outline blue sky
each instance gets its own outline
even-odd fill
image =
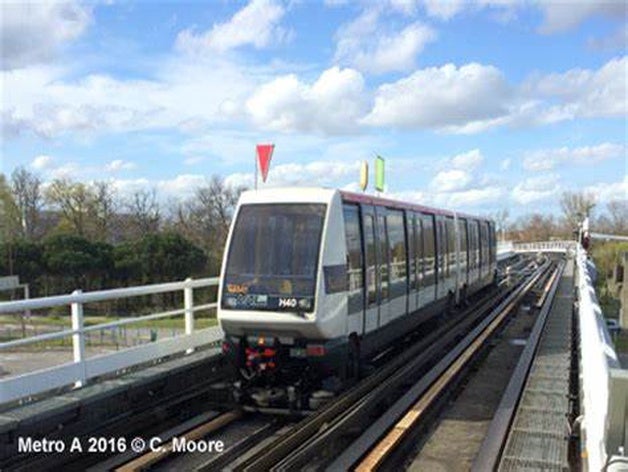
[[[581,190],[595,195],[601,208],[611,199],[628,199],[627,114],[627,8],[625,2],[482,0],[281,1],[277,0],[225,1],[207,2],[2,2],[2,144],[0,171],[9,174],[20,165],[36,172],[47,182],[63,176],[82,181],[110,180],[124,197],[142,188],[155,188],[163,201],[186,198],[213,173],[224,177],[228,183],[252,186],[255,143],[274,142],[276,148],[266,186],[321,185],[357,190],[360,162],[380,154],[386,158],[388,196],[484,214],[508,209],[512,217],[533,211],[558,213],[558,198],[565,190]]]

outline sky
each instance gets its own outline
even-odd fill
[[[374,158],[378,154],[386,159],[386,196],[484,215],[508,209],[511,217],[533,212],[559,214],[559,196],[566,191],[583,191],[594,195],[600,208],[611,199],[628,199],[628,59],[628,8],[623,1],[434,0],[326,1],[301,0],[195,1],[14,2],[2,0],[0,21],[2,42],[0,72],[2,141],[0,171],[8,175],[20,165],[38,174],[45,183],[61,177],[81,181],[108,180],[125,197],[140,189],[155,189],[162,200],[186,199],[213,175],[222,176],[229,184],[253,187],[255,144],[275,143],[269,176],[260,187],[321,185],[358,191],[360,162],[370,162],[372,193]]]

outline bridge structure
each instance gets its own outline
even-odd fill
[[[20,317],[24,312],[59,307],[67,307],[69,329],[48,332],[28,337],[8,340],[0,343],[0,367],[7,353],[19,353],[29,346],[62,339],[68,340],[72,348],[72,358],[67,362],[21,374],[10,374],[0,377],[0,438],[17,433],[27,422],[31,427],[43,415],[84,404],[93,395],[102,396],[107,389],[118,391],[129,386],[117,378],[133,372],[135,382],[159,377],[159,382],[176,372],[208,362],[217,365],[221,356],[219,346],[223,334],[218,326],[195,329],[195,319],[198,314],[212,312],[216,307],[215,303],[195,304],[195,290],[215,289],[219,283],[219,278],[204,279],[92,292],[75,291],[71,294],[0,303],[0,315]],[[620,366],[595,290],[596,270],[585,250],[574,241],[550,241],[533,243],[502,243],[498,248],[498,260],[503,261],[524,254],[547,253],[562,255],[571,260],[575,290],[569,294],[569,306],[573,306],[577,336],[579,395],[578,401],[580,415],[565,434],[579,437],[583,470],[627,470],[628,435],[626,429],[628,418],[628,371]],[[179,335],[90,356],[85,352],[89,334],[109,330],[116,331],[131,324],[181,316],[185,330]],[[182,293],[183,306],[172,310],[92,325],[85,324],[85,305],[124,298],[152,296],[166,293]],[[198,378],[198,371],[193,372],[190,382]],[[186,387],[183,380],[179,388]]]

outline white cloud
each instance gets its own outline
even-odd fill
[[[589,0],[568,1],[546,0],[420,0],[427,16],[440,20],[447,21],[458,15],[469,12],[475,12],[485,9],[497,10],[493,17],[499,21],[504,20],[510,20],[515,17],[516,10],[529,5],[540,10],[542,22],[538,29],[540,34],[552,34],[566,31],[577,27],[589,18],[596,17],[603,17],[623,21],[628,13],[626,3],[620,0],[605,0],[601,1]],[[405,0],[406,3],[415,4],[413,0]]]
[[[500,71],[494,67],[474,63],[458,67],[452,64],[418,70],[409,76],[395,82],[381,85],[375,93],[374,105],[370,113],[360,122],[373,126],[389,126],[405,128],[432,128],[446,133],[471,134],[502,126],[525,127],[543,125],[581,118],[618,117],[627,116],[627,90],[625,82],[625,72],[628,68],[628,59],[623,57],[611,60],[597,70],[572,69],[566,72],[532,77],[516,88],[508,84]]]
[[[559,178],[556,174],[549,174],[525,179],[514,187],[511,193],[511,196],[517,203],[525,205],[530,203],[547,199],[556,195],[560,191]]]
[[[76,179],[79,174],[80,170],[79,165],[73,162],[68,162],[55,168],[49,170],[48,175],[50,179]]]
[[[111,179],[110,182],[123,198],[128,198],[138,191],[155,189],[157,193],[158,198],[163,201],[176,200],[182,200],[191,196],[197,188],[203,185],[207,182],[207,176],[198,174],[181,174],[174,177],[167,179],[150,180],[146,178],[130,179]]]
[[[365,112],[364,91],[364,81],[362,75],[356,70],[333,67],[323,72],[313,85],[304,84],[293,74],[279,77],[259,88],[246,103],[247,110],[256,125],[266,129],[291,132],[295,131],[334,134],[355,130],[357,120]]]
[[[612,200],[619,200],[628,201],[628,176],[627,174],[621,182],[609,182],[599,183],[585,187],[583,191],[587,194],[591,194],[595,196],[597,204],[608,202]]]
[[[156,182],[156,187],[160,194],[167,196],[176,198],[188,196],[197,188],[201,186],[207,182],[207,177],[203,175],[193,174],[181,174],[172,179],[160,180]]]
[[[484,159],[478,148],[455,156],[451,159],[451,165],[457,169],[468,170],[473,170],[480,166],[483,163]]]
[[[510,169],[512,160],[509,158],[505,158],[507,159],[502,160],[500,164],[500,169],[504,171],[506,171]]]
[[[269,187],[280,187],[295,186],[299,187],[328,186],[341,187],[350,183],[346,181],[349,177],[353,181],[358,181],[360,162],[314,161],[306,164],[291,163],[274,166],[269,173],[267,181],[263,184],[260,177],[259,184],[260,188]],[[252,187],[254,182],[253,173],[235,173],[226,177],[225,181],[228,185]]]
[[[613,1],[574,1],[566,2],[551,0],[538,1],[539,8],[543,11],[544,19],[538,31],[543,34],[551,34],[565,31],[577,27],[588,18],[596,16],[602,16],[624,20],[628,12],[628,7],[625,2],[621,0]]]
[[[424,5],[427,15],[433,17],[443,20],[448,20],[461,12],[468,4],[463,0],[449,0],[445,1],[439,0],[424,0]]]
[[[393,83],[381,85],[376,91],[374,108],[363,120],[367,125],[380,126],[443,128],[461,126],[476,122],[498,118],[507,114],[507,103],[511,97],[512,93],[501,72],[495,67],[472,63],[459,67],[452,64],[418,70],[410,76]]]
[[[337,40],[337,46],[334,59],[341,64],[348,65],[362,71],[380,74],[393,71],[406,71],[416,66],[416,58],[422,51],[426,44],[436,39],[436,32],[430,27],[419,22],[415,22],[388,32],[381,19],[381,9],[370,8],[366,10],[353,21],[341,27],[336,34]]]
[[[443,202],[448,207],[452,209],[474,207],[491,203],[497,203],[504,193],[503,187],[495,186],[490,186],[482,188],[475,188],[448,194]],[[442,197],[438,196],[435,201],[442,201]]]
[[[179,33],[176,40],[176,48],[188,52],[201,52],[208,51],[223,52],[246,45],[251,45],[257,49],[265,48],[274,41],[280,41],[286,37],[287,32],[278,25],[285,13],[285,9],[280,3],[273,0],[251,0],[249,4],[240,10],[227,22],[214,24],[211,30],[199,35],[188,29]]]
[[[223,111],[224,101],[240,101],[253,90],[260,76],[268,77],[265,72],[217,58],[198,60],[186,57],[165,60],[153,74],[155,78],[150,80],[118,79],[105,75],[94,74],[71,80],[72,70],[47,67],[32,67],[0,73],[0,83],[12,93],[3,95],[2,112],[3,137],[12,137],[29,131],[46,138],[52,138],[69,132],[84,133],[122,132],[154,128],[167,128],[184,129],[197,133],[209,125],[232,120]]]
[[[105,166],[105,170],[109,172],[117,172],[123,170],[131,170],[136,168],[137,166],[135,163],[126,161],[119,159],[117,159],[110,162]]]
[[[575,148],[564,147],[551,149],[542,149],[531,152],[525,155],[523,161],[523,169],[530,171],[544,171],[551,170],[561,163],[578,164],[594,164],[604,160],[613,158],[625,155],[626,151],[625,146],[607,142],[593,146],[586,146]]]
[[[502,187],[495,185],[491,185],[481,188],[474,188],[450,192],[439,191],[434,189],[427,191],[418,190],[402,192],[391,194],[391,198],[441,208],[461,210],[477,210],[478,207],[495,204],[502,198],[505,192]]]
[[[611,51],[625,51],[628,40],[628,23],[624,23],[624,24],[616,28],[613,33],[604,35],[599,37],[590,37],[587,41],[587,45],[591,50],[604,52]]]
[[[598,70],[580,69],[573,69],[563,73],[550,74],[542,77],[529,80],[523,86],[524,92],[534,99],[546,99],[551,102],[560,102],[546,109],[540,121],[549,123],[579,117],[602,117],[625,116],[628,112],[627,103],[626,72],[628,68],[628,58],[626,56],[610,60]]]
[[[0,68],[4,70],[19,68],[52,59],[61,45],[74,39],[81,35],[91,21],[91,9],[77,1],[72,0],[64,2],[50,1],[39,2],[25,1],[6,1],[0,2],[0,39],[2,47],[0,50],[1,64]]]
[[[438,172],[432,180],[430,186],[433,190],[441,192],[449,192],[463,190],[471,183],[472,179],[471,175],[467,172],[459,169],[452,169]]]
[[[149,129],[175,129],[195,136],[212,134],[212,138],[219,139],[214,130],[250,120],[259,130],[324,135],[356,133],[367,127],[388,127],[433,129],[446,133],[477,133],[497,127],[530,127],[579,118],[626,116],[626,90],[624,77],[628,62],[625,57],[613,59],[598,70],[575,70],[531,78],[518,86],[508,85],[501,71],[492,66],[472,63],[460,66],[451,64],[421,69],[395,82],[382,84],[374,91],[367,88],[362,74],[355,69],[334,67],[309,80],[295,74],[279,75],[272,67],[248,66],[223,57],[197,58],[176,56],[164,60],[152,74],[152,79],[117,79],[106,75],[94,74],[76,78],[75,71],[58,67],[38,66],[0,72],[0,81],[11,94],[4,94],[2,104],[2,138],[7,139],[30,132],[45,138],[52,138],[69,133],[84,135],[125,132]],[[196,150],[185,154],[200,153],[204,151]]]
[[[31,165],[34,169],[39,170],[43,170],[49,168],[53,162],[53,158],[51,156],[47,155],[40,155],[36,157],[35,157],[31,163]]]
[[[447,21],[460,14],[470,11],[479,11],[483,9],[488,9],[497,10],[496,14],[492,17],[500,22],[511,20],[514,16],[515,9],[523,4],[525,0],[421,0],[426,12],[427,16],[435,18],[443,21]]]

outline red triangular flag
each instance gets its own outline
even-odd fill
[[[260,168],[262,176],[263,182],[265,182],[268,174],[271,159],[274,148],[274,144],[258,144],[256,147],[258,161]]]

